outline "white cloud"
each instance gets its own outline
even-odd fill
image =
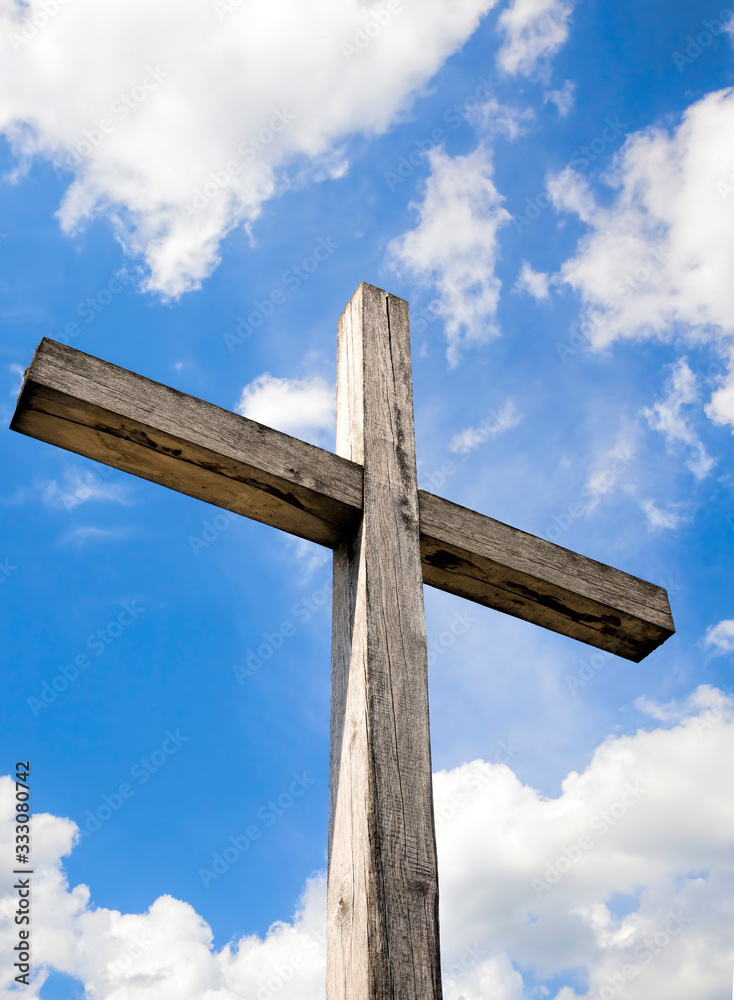
[[[535,271],[527,261],[523,261],[522,267],[515,286],[515,290],[522,292],[526,292],[537,300],[544,300],[549,298],[549,274]]]
[[[716,625],[708,629],[704,640],[707,647],[713,647],[718,655],[726,654],[734,651],[734,620],[723,620]]]
[[[443,995],[446,1000],[524,1000],[527,996],[523,988],[523,980],[521,974],[515,969],[507,956],[503,954],[489,955],[486,949],[482,949],[469,945],[459,957],[449,965],[444,962],[445,974],[443,986]],[[479,961],[475,960],[477,955],[481,955]]]
[[[9,497],[0,499],[0,503],[7,506],[16,506],[40,497],[43,502],[52,508],[65,510],[71,512],[86,502],[111,502],[126,506],[130,503],[129,485],[125,482],[108,481],[113,474],[113,470],[108,467],[100,466],[98,472],[68,467],[64,468],[62,481],[54,479],[36,482],[33,489],[21,488]]]
[[[635,700],[634,707],[642,713],[661,722],[674,721],[679,721],[681,717],[681,709],[677,702],[672,702],[665,704],[658,703],[646,696],[641,696]]]
[[[76,843],[76,826],[68,820],[42,814],[33,818],[34,872],[33,960],[35,968],[49,967],[82,981],[86,994],[101,1000],[150,1000],[157,996],[174,997],[178,1000],[234,1000],[255,998],[259,989],[276,994],[283,983],[280,973],[294,977],[282,993],[284,1000],[309,1000],[323,993],[324,968],[322,915],[325,905],[325,886],[322,877],[309,881],[293,921],[275,923],[265,938],[246,937],[218,951],[212,950],[212,930],[190,905],[165,895],[157,899],[144,914],[125,914],[91,905],[89,888],[81,884],[70,891],[60,863]],[[0,779],[0,807],[2,814],[0,839],[6,856],[10,856],[12,843],[11,806],[15,790],[7,777]],[[8,916],[15,907],[7,865],[3,873],[1,912]],[[12,954],[16,929],[10,920],[0,932],[0,940],[5,954]],[[4,997],[16,996],[7,989],[14,973],[6,965],[0,975],[0,989]],[[36,997],[45,977],[41,975],[26,995]]]
[[[117,540],[127,537],[127,532],[122,529],[110,530],[102,529],[92,526],[81,526],[63,534],[59,540],[60,544],[65,545],[71,545],[80,548],[87,544]]]
[[[680,505],[673,505],[666,510],[660,509],[652,498],[641,502],[641,507],[645,514],[647,519],[648,526],[650,530],[660,529],[677,530],[687,519],[685,515],[675,508]]]
[[[704,445],[683,414],[683,407],[696,404],[700,401],[696,376],[691,370],[685,358],[681,358],[674,364],[666,398],[651,408],[645,408],[642,412],[652,428],[664,434],[668,449],[672,450],[677,445],[685,445],[692,454],[686,463],[697,479],[704,478],[710,471],[715,461],[709,456]]]
[[[109,482],[106,477],[112,475],[112,470],[105,468],[99,474],[89,471],[82,472],[72,469],[65,469],[62,484],[54,479],[38,485],[44,502],[54,508],[62,508],[70,512],[87,502],[113,502],[124,505],[128,504],[128,490],[126,485],[116,482]]]
[[[531,967],[544,978],[581,968],[588,975],[590,996],[623,975],[625,1000],[664,996],[669,1000],[717,1000],[731,983],[733,919],[727,888],[734,866],[725,831],[734,818],[733,778],[721,764],[734,745],[731,702],[711,688],[700,690],[698,711],[675,727],[605,740],[584,772],[568,774],[560,797],[548,799],[521,783],[507,767],[476,762],[436,775],[437,802],[446,817],[439,830],[444,946],[453,955],[464,941],[508,953],[517,969]],[[689,921],[673,939],[663,930],[672,912]],[[615,894],[629,894],[631,913],[617,917],[614,911]],[[647,946],[657,933],[661,935],[654,955]],[[567,988],[556,999],[571,1000],[577,995]],[[635,979],[623,972],[625,965],[635,966]],[[467,991],[467,1000],[492,995]]]
[[[734,429],[734,351],[730,351],[728,360],[729,370],[728,375],[719,379],[720,385],[712,395],[709,403],[704,408],[707,416],[715,423],[723,425],[728,424]]]
[[[730,702],[720,691],[709,685],[700,685],[683,703],[676,700],[663,704],[644,696],[640,697],[635,701],[634,705],[637,710],[661,722],[671,722],[678,723],[697,714],[726,709]]]
[[[705,412],[713,422],[720,424],[730,424],[734,429],[734,373],[731,373],[725,381],[723,386],[715,391],[712,395],[710,403],[706,405]]]
[[[500,103],[495,96],[491,95],[475,108],[467,111],[467,118],[476,129],[486,138],[502,135],[511,141],[515,139],[526,131],[525,124],[533,120],[535,116],[531,108],[520,109]]]
[[[734,922],[730,888],[734,870],[729,833],[734,825],[734,776],[725,763],[734,751],[734,717],[730,698],[704,685],[681,705],[642,704],[664,726],[604,741],[583,773],[570,772],[557,798],[549,798],[522,784],[509,767],[477,760],[435,775],[439,859],[442,881],[442,942],[447,1000],[524,1000],[549,994],[542,981],[575,976],[594,996],[624,992],[625,1000],[646,1000],[653,995],[672,1000],[720,1000],[730,987]],[[34,817],[34,956],[36,969],[52,968],[77,978],[97,1000],[149,1000],[156,995],[185,1000],[273,1000],[318,1000],[324,989],[324,878],[310,880],[293,920],[274,924],[264,939],[251,935],[214,950],[211,930],[188,904],[163,895],[142,914],[125,914],[91,905],[88,887],[69,888],[61,864],[75,843],[76,827],[68,820],[40,814]],[[14,835],[12,783],[0,779],[0,846],[8,857]],[[15,907],[8,867],[0,871],[0,912],[8,916]],[[14,927],[8,920],[0,931],[0,944],[7,955],[12,951]],[[12,973],[5,964],[0,987],[9,998]],[[579,993],[563,986],[554,1000],[575,1000]],[[534,982],[523,983],[521,970],[532,970]],[[26,995],[37,997],[43,973]]]
[[[499,17],[498,26],[504,40],[497,57],[498,64],[506,73],[530,75],[546,60],[557,52],[566,41],[569,31],[569,20],[574,8],[567,0],[515,0]]]
[[[566,117],[570,112],[574,105],[576,84],[570,80],[566,80],[561,89],[550,91],[544,95],[544,103],[551,103],[555,104],[560,117]]]
[[[624,426],[618,435],[613,446],[595,462],[596,466],[587,479],[581,495],[587,500],[585,511],[590,512],[597,507],[602,497],[613,492],[628,473],[630,468],[636,461],[635,427]]]
[[[242,415],[261,423],[292,435],[301,437],[320,444],[333,430],[335,422],[335,389],[323,379],[315,376],[301,379],[277,378],[266,372],[244,388],[236,410]]]
[[[580,241],[575,256],[564,264],[559,277],[577,290],[583,301],[585,330],[592,346],[600,350],[620,338],[684,338],[697,347],[705,345],[729,367],[704,410],[713,422],[734,427],[734,290],[730,277],[734,267],[734,242],[731,238],[734,212],[734,88],[711,93],[688,108],[678,129],[650,128],[630,136],[605,179],[614,192],[614,198],[597,201],[584,178],[566,169],[551,193],[557,207],[576,214],[588,227],[588,232]],[[699,458],[699,474],[707,472],[708,456],[702,451]]]
[[[734,268],[734,241],[730,238],[734,221],[734,187],[727,189],[734,164],[734,89],[712,93],[688,108],[679,127],[670,133],[662,128],[649,128],[630,137],[605,178],[615,197],[597,201],[584,178],[568,170],[553,195],[557,207],[576,214],[589,227],[574,256],[564,264],[560,276],[583,297],[591,343],[599,349],[620,338],[655,337],[670,339],[677,334],[687,334],[697,342],[709,341],[715,349],[734,334],[734,286],[729,278]]]
[[[517,412],[514,402],[508,399],[503,405],[499,412],[491,411],[478,427],[468,427],[453,437],[450,446],[450,452],[465,454],[484,444],[487,440],[501,435],[517,426],[522,419],[522,415]]]
[[[450,364],[456,365],[461,347],[468,342],[481,342],[499,334],[494,322],[501,284],[494,272],[498,255],[497,232],[511,218],[492,180],[493,170],[490,151],[481,146],[465,156],[450,157],[440,147],[429,154],[431,170],[422,204],[415,206],[419,213],[419,226],[391,242],[389,250],[394,268],[433,284],[439,293],[439,299],[434,305],[434,314],[443,318],[449,343],[447,354]]]
[[[19,394],[24,378],[24,368],[18,364],[9,364],[8,369],[15,377],[15,383],[10,390],[10,395],[15,397]]]
[[[126,250],[146,260],[148,288],[174,296],[197,286],[217,264],[220,241],[237,224],[252,225],[265,201],[287,186],[286,168],[297,169],[300,177],[326,178],[347,169],[341,147],[348,135],[383,133],[449,56],[466,41],[495,0],[405,0],[383,28],[376,16],[388,6],[381,0],[314,0],[274,0],[266,4],[218,3],[195,0],[132,0],[104,5],[91,0],[60,2],[0,0],[0,32],[7,40],[0,68],[0,125],[19,159],[17,179],[38,154],[71,171],[74,178],[62,201],[58,216],[65,231],[72,233],[99,214],[109,219]],[[351,59],[343,51],[372,20],[381,30]]]
[[[288,535],[284,535],[284,542],[295,554],[295,556],[302,565],[304,572],[301,583],[305,583],[317,569],[328,564],[329,572],[331,568],[332,554],[330,550],[320,545]]]

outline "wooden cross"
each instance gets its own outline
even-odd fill
[[[665,590],[417,488],[407,302],[362,283],[340,317],[338,335],[336,455],[46,338],[42,341],[24,378],[12,429],[334,549],[334,560],[327,959],[327,1000],[438,1000],[441,996],[437,870],[430,756],[426,642],[422,585],[426,583],[638,662],[675,632]]]

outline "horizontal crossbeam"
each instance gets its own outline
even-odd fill
[[[360,465],[300,440],[49,339],[42,340],[27,371],[11,429],[334,549],[362,514],[363,469]],[[421,553],[425,583],[638,662],[675,632],[665,589],[419,490]]]
[[[419,490],[422,568],[425,583],[629,659],[638,663],[675,632],[666,590],[660,587],[548,541],[441,498]]]
[[[359,519],[362,507],[362,468],[336,455],[251,420],[44,337],[26,374],[11,428],[86,457],[334,549],[350,525]]]

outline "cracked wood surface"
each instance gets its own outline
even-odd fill
[[[329,860],[327,903],[327,1000],[441,1000],[438,918],[438,881],[433,814],[427,679],[427,656],[423,605],[407,303],[363,283],[340,318],[338,338],[337,452],[364,467],[364,511],[361,524],[334,552]]]
[[[362,510],[363,475],[361,451],[353,451],[349,460],[56,342],[43,339],[28,370],[11,425],[13,429],[334,549],[358,521]],[[666,590],[423,491],[418,491],[423,581],[428,584],[638,662],[675,632]]]

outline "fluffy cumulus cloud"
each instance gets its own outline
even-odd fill
[[[480,982],[483,966],[503,955],[538,981],[565,974],[573,983],[544,994],[557,1000],[574,1000],[579,995],[610,1000],[622,992],[626,1000],[646,1000],[653,995],[672,1000],[719,1000],[731,987],[734,917],[729,888],[734,872],[730,826],[733,817],[732,777],[721,764],[734,740],[732,703],[713,688],[703,688],[679,710],[678,724],[605,741],[583,773],[569,773],[558,798],[547,799],[522,784],[508,767],[475,762],[436,776],[443,897],[443,934],[447,954],[454,957],[466,943],[477,943],[488,954],[466,977],[461,991],[467,1000],[489,1000]],[[535,996],[526,981],[526,994],[509,985],[497,997]]]
[[[449,345],[447,356],[451,364],[457,363],[461,346],[468,342],[482,342],[498,334],[495,319],[501,284],[495,273],[498,250],[497,231],[511,219],[493,182],[493,166],[490,151],[482,145],[467,155],[451,157],[438,147],[429,154],[431,171],[422,202],[415,207],[419,214],[419,226],[391,242],[389,251],[394,268],[436,287],[440,297],[432,303],[433,313],[444,320]]]
[[[70,890],[62,866],[62,859],[71,852],[77,836],[76,826],[68,820],[41,814],[33,819],[34,869],[34,912],[32,930],[33,962],[40,973],[25,996],[38,997],[49,970],[62,972],[83,982],[86,994],[101,1000],[147,1000],[162,996],[184,1000],[236,1000],[255,997],[262,990],[261,1000],[277,994],[289,973],[295,981],[285,996],[294,1000],[309,1000],[323,993],[324,955],[322,916],[326,900],[322,877],[309,881],[293,921],[274,924],[265,938],[245,937],[219,951],[212,950],[212,930],[190,905],[166,895],[157,899],[144,914],[126,914],[90,905],[90,890],[82,884]],[[11,855],[12,805],[15,790],[8,777],[0,779],[0,839],[6,857]],[[18,908],[10,877],[3,876],[0,912],[7,918]],[[3,954],[12,954],[18,928],[9,919],[0,932]],[[18,996],[8,988],[18,970],[12,971],[6,963],[0,975],[0,997]]]
[[[585,308],[585,328],[592,346],[602,348],[621,338],[652,337],[669,340],[680,336],[697,345],[707,345],[727,371],[706,409],[712,420],[734,426],[734,377],[732,368],[734,332],[734,288],[730,279],[734,264],[734,242],[731,237],[734,215],[734,89],[711,93],[687,109],[677,129],[649,128],[630,137],[605,178],[613,197],[596,198],[585,179],[568,169],[551,189],[557,208],[576,214],[588,228],[573,257],[564,264],[559,277],[579,293]],[[699,469],[705,468],[706,456],[700,455]]]
[[[335,388],[320,377],[315,376],[299,379],[277,378],[266,372],[244,388],[236,410],[244,416],[287,433],[298,436],[320,444],[335,427]]]
[[[729,178],[734,164],[734,90],[712,93],[688,109],[679,127],[671,133],[656,127],[631,136],[606,179],[616,194],[608,206],[597,203],[582,177],[572,175],[557,189],[556,204],[575,213],[589,226],[589,234],[582,239],[576,255],[563,266],[562,277],[583,296],[595,325],[591,336],[598,347],[618,338],[652,334],[667,338],[680,326],[734,334],[734,292],[726,278],[734,264],[734,245],[731,239],[734,197],[728,197]]]
[[[710,401],[704,408],[707,415],[715,424],[728,425],[734,428],[734,350],[730,349],[728,353],[728,376],[719,379],[720,385],[712,395]]]
[[[267,4],[233,0],[115,0],[101,5],[91,0],[0,0],[0,127],[18,157],[17,177],[36,156],[53,161],[60,176],[71,181],[59,208],[60,225],[70,234],[99,214],[109,218],[126,250],[146,260],[147,287],[173,297],[198,285],[217,263],[219,242],[237,224],[252,225],[265,201],[284,187],[293,173],[317,179],[337,175],[347,167],[339,148],[350,134],[383,132],[439,67],[473,32],[495,0],[325,0],[307,4],[294,0],[273,0]]]
[[[547,273],[535,271],[527,261],[523,261],[522,267],[515,286],[515,290],[519,292],[524,292],[530,295],[537,300],[548,299],[550,295],[549,288],[549,276]]]
[[[503,41],[497,57],[497,62],[501,69],[510,74],[530,75],[539,69],[547,69],[547,60],[561,48],[569,35],[569,21],[575,5],[567,0],[513,0],[512,4],[501,13],[498,24]]]
[[[446,1000],[530,1000],[541,995],[553,1000],[610,1000],[623,993],[625,1000],[647,1000],[652,996],[675,1000],[721,1000],[731,987],[734,931],[732,830],[734,826],[734,776],[725,763],[734,751],[734,713],[731,700],[715,689],[703,685],[686,702],[661,705],[642,698],[635,707],[656,722],[633,735],[607,738],[582,773],[569,773],[557,798],[548,798],[523,784],[506,764],[474,761],[435,775],[437,825],[442,886],[442,934]],[[87,886],[68,886],[61,864],[76,843],[76,826],[68,820],[40,814],[34,818],[35,879],[33,940],[37,977],[26,995],[36,997],[49,969],[76,977],[96,1000],[150,1000],[157,996],[214,1000],[318,1000],[324,995],[324,878],[311,878],[293,920],[275,924],[264,938],[250,935],[216,951],[210,929],[188,904],[164,895],[143,914],[125,914],[93,906]],[[0,782],[0,842],[5,857],[11,853],[13,787],[7,777]],[[0,913],[9,918],[17,908],[10,877],[0,874]],[[4,954],[11,952],[17,928],[7,919],[0,934]],[[13,971],[3,968],[0,995],[10,998]]]

